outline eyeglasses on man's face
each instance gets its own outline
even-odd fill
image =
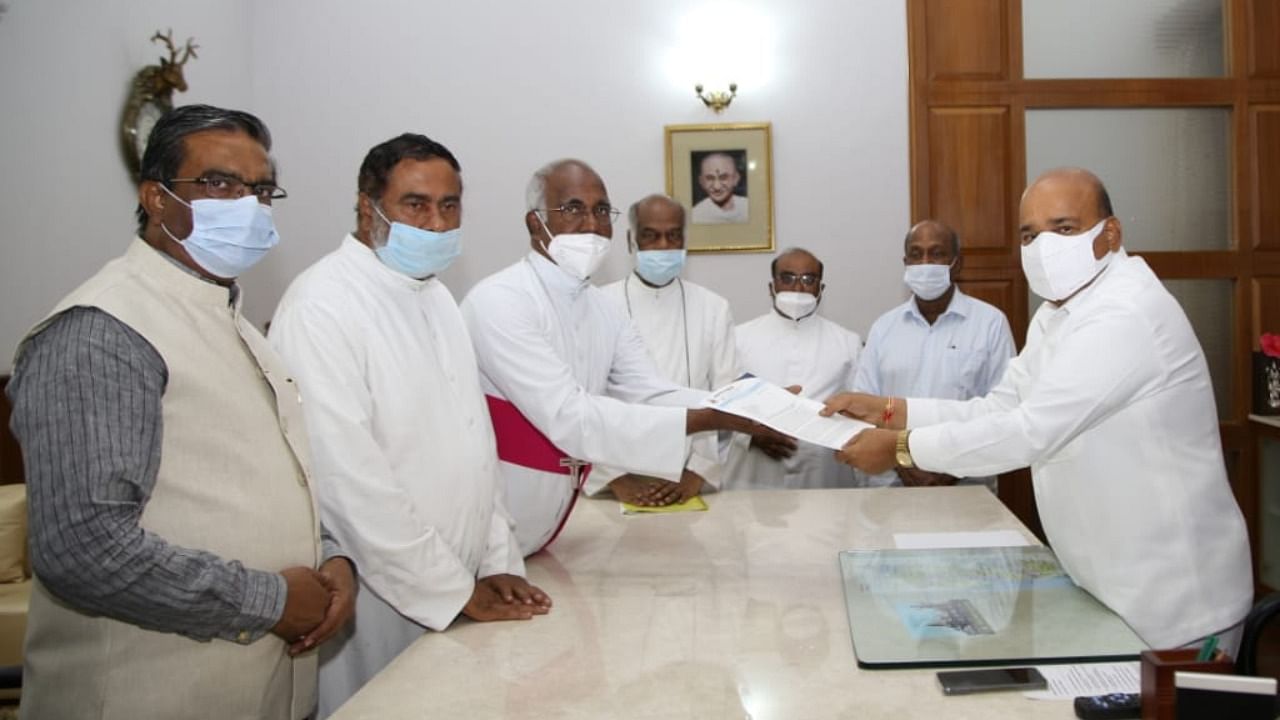
[[[258,183],[250,184],[235,176],[223,173],[210,172],[195,178],[173,178],[168,180],[166,184],[183,183],[199,184],[203,186],[203,192],[206,197],[216,199],[237,199],[249,194],[254,195],[260,203],[269,204],[274,200],[282,199],[288,196],[284,189],[273,183]]]
[[[569,202],[557,207],[540,209],[544,212],[559,212],[572,222],[583,222],[589,215],[600,222],[610,224],[620,216],[621,212],[607,203],[603,203],[590,207],[580,202]]]
[[[820,283],[821,279],[820,275],[808,273],[804,274],[798,274],[790,272],[781,272],[775,278],[777,284],[781,285],[792,286],[798,285],[808,288],[816,287]]]

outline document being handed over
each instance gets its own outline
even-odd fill
[[[747,418],[804,441],[836,450],[840,449],[862,430],[872,425],[841,415],[822,417],[818,413],[824,407],[822,402],[792,394],[783,388],[758,378],[748,377],[736,381],[715,391],[703,404],[708,407]]]

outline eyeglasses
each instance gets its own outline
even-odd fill
[[[621,212],[605,202],[589,208],[584,204],[579,202],[570,202],[554,208],[542,208],[543,212],[559,212],[576,222],[584,220],[589,214],[599,221],[610,224],[620,216]]]
[[[814,274],[804,274],[800,275],[790,272],[782,272],[777,275],[777,281],[783,285],[794,285],[798,283],[802,286],[811,288],[817,286],[822,278],[818,275]]]
[[[284,189],[273,183],[258,183],[250,185],[238,177],[221,173],[208,173],[197,178],[174,178],[166,181],[170,184],[177,183],[195,183],[203,185],[205,194],[210,198],[221,199],[236,199],[251,193],[262,203],[270,204],[272,200],[285,199],[288,195]]]

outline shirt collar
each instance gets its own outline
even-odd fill
[[[971,314],[973,306],[973,299],[965,294],[956,286],[950,302],[945,310],[938,315],[938,320],[953,314],[963,319]],[[917,319],[922,323],[928,324],[918,306],[916,297],[913,295],[901,306],[903,315]]]
[[[351,234],[347,234],[340,245],[339,252],[345,255],[375,281],[391,287],[417,292],[424,290],[433,282],[438,281],[434,275],[424,279],[412,278],[387,266],[379,259],[374,251]]]
[[[538,252],[530,250],[527,259],[531,267],[543,283],[549,292],[565,294],[575,299],[590,285],[589,279],[579,280],[563,270],[556,264]]]
[[[660,287],[654,287],[648,284],[633,271],[624,278],[624,285],[627,292],[636,296],[650,297],[657,300],[670,293],[678,293],[681,279],[677,277],[667,284]]]
[[[771,319],[770,322],[779,327],[785,328],[793,332],[807,331],[810,328],[816,327],[816,321],[820,315],[821,309],[820,307],[811,314],[799,320],[797,320],[784,316],[772,305],[772,298],[768,314]]]

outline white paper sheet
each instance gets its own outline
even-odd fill
[[[1012,530],[1001,530],[999,531],[965,532],[897,533],[893,535],[895,547],[900,549],[972,548],[1026,546],[1030,544],[1022,534]]]
[[[816,400],[792,394],[783,388],[761,379],[752,377],[738,380],[717,390],[704,402],[705,406],[751,419],[798,439],[836,450],[841,448],[858,433],[871,425],[840,415],[824,417],[817,415],[824,405]]]
[[[1041,691],[1031,691],[1023,693],[1028,698],[1042,700],[1057,700],[1115,693],[1140,693],[1140,677],[1139,662],[1095,663],[1068,665],[1044,665],[1036,667],[1048,681],[1049,689]]]

